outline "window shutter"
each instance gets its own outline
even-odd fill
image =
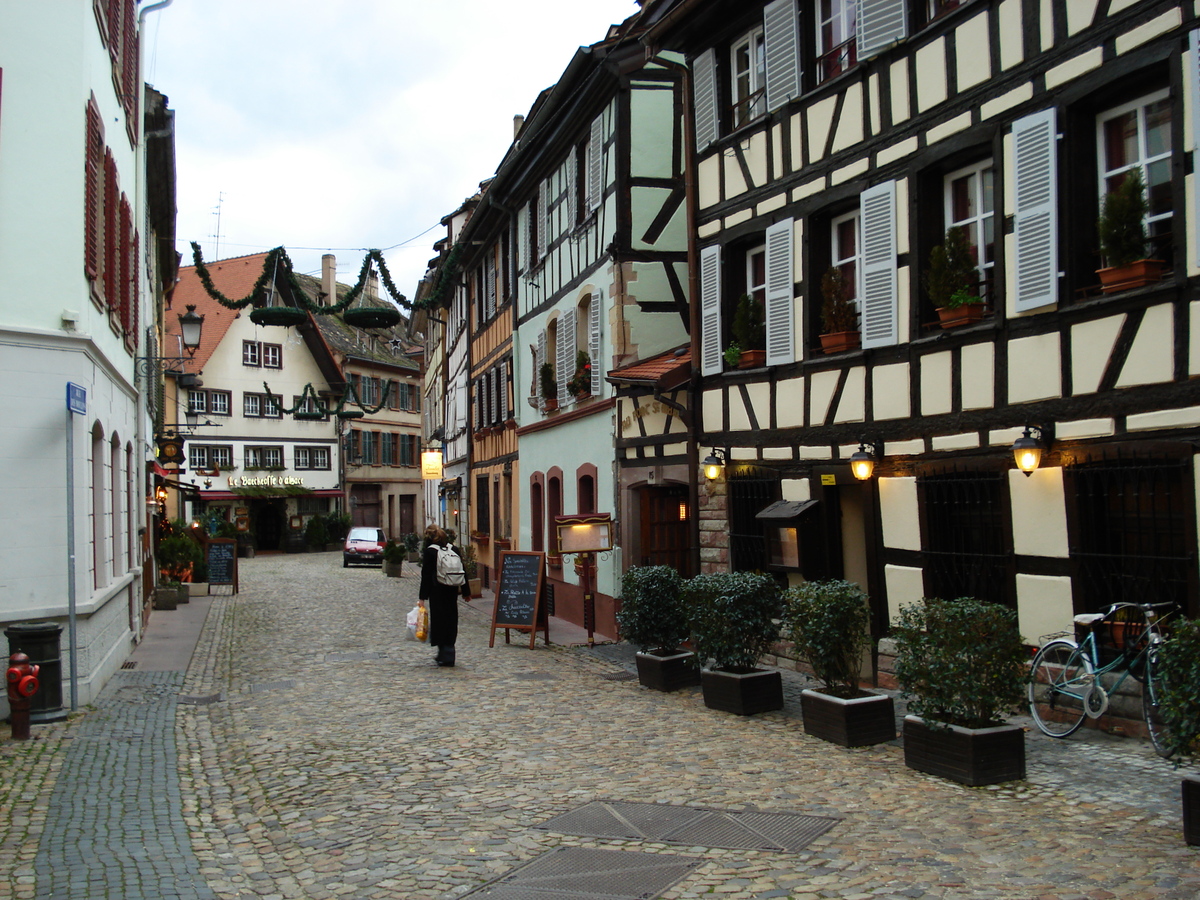
[[[111,311],[117,307],[119,301],[117,295],[119,238],[118,227],[118,178],[115,160],[110,151],[105,152],[105,169],[103,235],[103,276],[105,307]]]
[[[123,19],[122,64],[122,88],[125,95],[123,105],[127,115],[127,125],[131,138],[135,140],[138,133],[137,122],[141,93],[138,76],[139,56],[139,41],[137,27],[137,0],[125,0]]]
[[[889,181],[864,191],[861,198],[863,293],[861,306],[862,348],[892,345],[898,342],[898,279],[897,270],[895,181]]]
[[[117,304],[118,318],[123,336],[128,336],[132,325],[132,318],[134,268],[131,256],[132,250],[131,244],[132,216],[131,207],[126,197],[122,196],[119,209],[118,234],[119,238],[118,257],[119,264],[118,273],[118,288],[115,300]]]
[[[495,253],[493,248],[487,255],[485,262],[485,288],[486,294],[485,321],[490,321],[495,317],[496,307],[496,278]]]
[[[504,420],[509,419],[508,388],[508,366],[507,361],[501,364],[498,370],[499,386],[499,419]]]
[[[1200,172],[1200,28],[1189,33],[1189,44],[1191,52],[1191,67],[1187,75],[1188,88],[1190,92],[1192,109],[1191,116],[1193,136],[1193,172]],[[1193,190],[1195,221],[1200,222],[1200,190]],[[1200,266],[1200,239],[1195,244],[1196,264]]]
[[[566,230],[572,230],[577,221],[578,211],[578,159],[576,147],[572,146],[566,164]]]
[[[491,425],[495,422],[497,417],[496,410],[496,387],[495,382],[496,374],[493,368],[485,373],[485,377],[487,405],[487,420],[486,424]]]
[[[575,319],[575,310],[571,309],[566,311],[559,319],[557,348],[557,369],[556,376],[558,391],[559,406],[563,407],[573,399],[567,390],[567,383],[573,375],[576,350]]]
[[[548,178],[541,186],[537,199],[537,254],[539,261],[545,258],[548,241],[548,197],[550,189],[550,182]]]
[[[721,245],[713,245],[702,249],[700,257],[701,323],[701,367],[703,375],[719,374],[721,370],[722,355],[721,340]]]
[[[591,365],[591,392],[594,397],[599,397],[603,386],[601,364],[602,342],[602,319],[603,311],[602,307],[603,291],[595,290],[592,294],[590,307],[589,342],[589,354]]]
[[[591,125],[588,149],[588,207],[589,211],[597,209],[601,204],[603,195],[605,170],[604,159],[604,142],[603,113],[594,119]]]
[[[541,330],[538,335],[538,339],[533,377],[533,394],[540,406],[542,401],[541,392],[541,378],[540,373],[543,366],[546,361],[547,349],[547,334],[545,330]]]
[[[102,201],[102,188],[104,149],[103,129],[98,108],[93,101],[88,104],[86,112],[87,127],[86,136],[85,172],[85,251],[84,256],[85,272],[88,278],[95,279],[100,272],[100,256]]]
[[[1022,118],[1013,123],[1015,186],[1016,202],[1014,220],[1016,267],[1015,307],[1017,311],[1030,310],[1056,302],[1057,296],[1057,233],[1055,225],[1056,186],[1056,129],[1054,109],[1047,109]]]
[[[518,257],[516,261],[516,270],[519,275],[528,269],[530,261],[529,227],[532,215],[532,204],[527,204],[517,213],[517,237]]]
[[[860,61],[868,59],[882,51],[895,42],[903,39],[907,33],[906,6],[907,0],[860,0],[857,27],[857,57]]]
[[[481,378],[476,380],[474,401],[473,421],[474,427],[477,430],[483,426],[483,408],[482,404],[483,386],[483,379]]]
[[[789,218],[767,228],[765,239],[766,297],[765,307],[766,343],[766,365],[788,364],[795,361],[794,318],[793,220]]]
[[[135,230],[132,236],[132,261],[131,265],[134,275],[134,280],[132,288],[132,305],[130,313],[130,330],[127,340],[135,351],[139,345],[140,313],[140,293],[137,286],[137,275],[140,270],[140,234]]]
[[[710,48],[695,59],[693,65],[693,83],[694,111],[697,151],[702,151],[718,137],[719,120],[716,75],[715,50]]]
[[[775,110],[800,94],[799,50],[799,22],[796,0],[775,0],[764,8],[764,32],[766,79],[766,104],[768,110]]]

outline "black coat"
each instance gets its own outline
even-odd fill
[[[469,597],[469,586],[465,583],[460,587],[442,584],[437,581],[437,558],[440,545],[431,543],[424,552],[418,598],[424,600],[429,611],[430,625],[428,641],[431,646],[452,647],[456,644],[458,625],[458,610],[457,601],[459,596]]]

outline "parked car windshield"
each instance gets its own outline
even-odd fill
[[[353,541],[370,541],[383,543],[385,540],[382,530],[371,528],[357,527],[350,530],[347,539]]]

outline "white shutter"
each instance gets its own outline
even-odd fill
[[[602,343],[602,307],[603,291],[595,290],[592,294],[590,309],[589,338],[589,354],[591,365],[591,392],[594,397],[599,397],[603,387],[601,363]]]
[[[487,370],[486,377],[487,417],[487,424],[490,425],[495,423],[497,417],[496,406],[495,370]]]
[[[493,248],[488,252],[485,262],[485,285],[486,295],[485,320],[490,321],[495,317],[496,309],[496,279],[495,252]]]
[[[483,383],[481,378],[476,381],[476,386],[473,407],[474,411],[473,416],[473,428],[477,430],[483,427],[482,399],[483,391]]]
[[[895,181],[889,181],[865,190],[861,196],[863,294],[861,300],[862,348],[892,345],[898,342],[898,290]]]
[[[721,249],[720,244],[702,248],[700,259],[701,321],[701,370],[703,375],[719,374],[722,368],[721,325]]]
[[[697,151],[702,151],[717,138],[719,125],[718,100],[716,74],[715,50],[710,48],[695,59],[693,65],[693,83],[694,113]]]
[[[906,37],[907,31],[906,8],[908,0],[859,0],[857,28],[857,58],[862,61],[870,58],[894,43]]]
[[[576,147],[572,146],[566,164],[567,169],[566,176],[566,206],[567,210],[565,228],[568,232],[573,229],[578,219],[578,160]]]
[[[604,142],[603,113],[594,119],[591,125],[588,149],[588,207],[589,211],[597,209],[601,204],[603,195],[605,174],[604,155]]]
[[[1200,173],[1200,28],[1189,33],[1189,44],[1191,52],[1190,69],[1186,76],[1191,99],[1191,117],[1193,136],[1193,173]],[[1200,174],[1195,174],[1193,181],[1194,213],[1196,222],[1200,222]],[[1194,239],[1194,249],[1196,264],[1200,266],[1200,235]]]
[[[797,7],[797,0],[773,0],[764,9],[764,29],[766,84],[766,103],[768,111],[775,110],[800,94],[799,47],[799,23]]]
[[[523,209],[518,215],[519,249],[518,272],[528,271],[531,267],[530,246],[530,229],[534,213],[533,202],[525,205]]]
[[[766,365],[780,365],[795,362],[794,329],[794,318],[793,219],[789,218],[773,225],[766,230],[765,242],[766,293],[765,312],[766,340]]]
[[[499,419],[506,420],[509,416],[508,393],[508,363],[506,361],[501,363],[498,369],[499,385]]]
[[[548,243],[548,197],[550,189],[550,182],[548,178],[540,187],[537,199],[537,254],[539,261],[544,260]]]
[[[1052,108],[1021,118],[1013,123],[1015,187],[1015,204],[1014,227],[1016,266],[1015,307],[1017,311],[1030,310],[1056,302],[1057,296],[1057,232],[1055,218],[1056,196],[1056,113]]]
[[[559,319],[557,341],[557,365],[556,378],[558,390],[558,398],[560,408],[564,407],[573,399],[567,390],[566,386],[573,374],[576,349],[575,328],[575,310],[565,311]]]

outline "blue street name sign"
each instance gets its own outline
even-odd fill
[[[70,412],[82,415],[86,414],[86,388],[69,382],[67,384],[67,407]]]

